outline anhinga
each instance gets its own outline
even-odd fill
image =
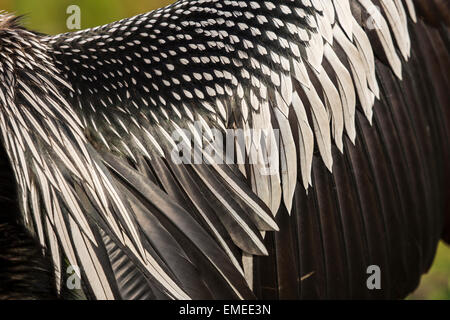
[[[44,298],[67,294],[67,267],[79,267],[82,293],[88,298],[113,299],[307,298],[402,298],[414,289],[433,261],[438,242],[444,234],[446,214],[450,213],[450,115],[449,2],[444,0],[181,0],[168,7],[96,28],[49,37],[21,28],[19,19],[6,13],[0,14],[0,130],[4,151],[1,167],[4,214],[0,226],[0,298]],[[231,131],[245,133],[241,142],[237,134],[226,146],[227,158],[217,144],[216,134]],[[382,287],[371,291],[366,282],[371,265],[379,269]]]

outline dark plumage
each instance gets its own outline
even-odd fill
[[[412,291],[431,265],[439,239],[444,236],[450,186],[450,138],[448,8],[442,1],[383,0],[287,0],[273,1],[183,0],[162,9],[89,30],[52,36],[36,34],[20,27],[16,18],[0,14],[0,134],[12,168],[3,170],[9,176],[13,173],[18,187],[7,198],[17,199],[21,210],[11,209],[45,250],[45,258],[36,255],[41,249],[22,231],[8,231],[18,243],[36,259],[51,258],[55,279],[51,278],[45,260],[30,264],[31,270],[41,270],[46,276],[37,285],[25,279],[20,286],[37,288],[33,296],[51,297],[56,292],[66,294],[67,265],[80,267],[81,289],[88,298],[106,299],[319,298],[402,298]],[[375,265],[381,269],[381,289],[372,291],[367,287],[368,267]],[[227,140],[230,129],[249,135]],[[8,257],[5,274],[16,269]],[[5,229],[19,228],[13,221]]]
[[[19,220],[19,214],[20,210],[17,204],[15,185],[13,173],[8,161],[7,156],[3,148],[0,149],[0,187],[1,191],[0,202],[1,211],[0,218],[0,299],[55,299],[58,295],[56,290],[53,266],[49,257],[43,255],[44,250],[40,245],[24,227]]]

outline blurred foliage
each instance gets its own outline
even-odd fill
[[[55,34],[68,31],[66,25],[67,16],[66,11],[67,7],[74,4],[79,6],[81,10],[81,26],[83,29],[104,24],[159,8],[166,5],[174,2],[174,0],[134,0],[130,1],[122,0],[0,0],[0,10],[5,10],[20,15],[25,15],[24,22],[25,26],[31,29],[41,32],[51,34]],[[441,243],[437,256],[433,266],[429,273],[423,277],[421,284],[418,290],[410,296],[410,299],[450,299],[450,248]]]
[[[30,29],[44,33],[54,34],[71,31],[66,28],[66,21],[69,16],[66,12],[67,7],[71,5],[78,5],[81,10],[81,25],[82,29],[93,27],[105,24],[162,7],[174,2],[174,0],[132,0],[128,1],[124,0],[0,0],[0,10],[5,10],[13,13],[17,15],[25,15],[24,22],[25,26]]]
[[[441,243],[438,249],[436,257],[432,267],[428,273],[422,279],[420,286],[408,299],[443,300],[450,300],[450,247],[442,243]]]

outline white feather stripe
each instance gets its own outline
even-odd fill
[[[28,131],[29,129],[28,125],[25,122],[20,109],[17,108],[16,104],[10,104],[12,105],[8,105],[8,107],[10,110],[10,112],[6,111],[8,112],[8,115],[13,114],[16,118],[18,121],[18,125],[24,130]],[[26,108],[25,106],[21,105],[20,104],[20,108]]]
[[[371,90],[375,95],[378,99],[380,93],[378,83],[376,77],[375,64],[375,60],[373,50],[368,37],[365,31],[359,26],[358,22],[355,19],[353,20],[354,26],[353,30],[354,34],[354,42],[360,54],[360,56],[365,68],[368,85]]]
[[[308,190],[308,186],[312,183],[311,175],[312,171],[312,165],[314,149],[314,134],[309,124],[305,108],[297,92],[294,92],[292,107],[296,115],[299,128],[299,144],[300,166],[304,188]]]
[[[350,4],[349,0],[333,0],[334,7],[336,12],[337,20],[347,36],[349,40],[353,41],[353,21],[352,23],[353,16],[351,11]]]
[[[366,71],[357,48],[346,38],[339,26],[335,26],[334,30],[335,38],[336,40],[347,55],[347,59],[350,65],[351,70],[353,74],[354,83],[358,94],[360,103],[363,110],[365,114],[369,121],[371,121],[371,117],[373,104],[370,102],[371,98],[371,93],[367,86],[367,82]]]
[[[9,111],[7,115],[12,128],[11,128],[14,134],[12,137],[13,140],[18,144],[16,145],[18,152],[19,150],[23,152],[26,150],[25,145],[23,139],[21,134],[20,136],[21,131],[18,126],[15,120],[15,118]]]
[[[393,0],[395,5],[396,6],[403,25],[405,38],[406,43],[407,59],[408,60],[411,54],[411,40],[408,27],[408,19],[405,7],[403,4],[402,0]]]
[[[405,0],[410,16],[414,23],[417,23],[417,16],[414,3],[413,4],[413,0]]]
[[[27,131],[28,130],[23,129],[23,132],[22,130],[23,137],[29,148],[34,160],[42,167],[43,165],[43,160],[39,153],[38,152],[35,144],[32,140]]]
[[[325,100],[325,104],[330,112],[332,119],[332,131],[335,142],[339,150],[343,153],[343,142],[342,138],[344,129],[343,110],[341,99],[338,91],[326,72],[322,66],[321,72],[316,74],[320,83],[321,82]]]
[[[98,205],[105,210],[106,216],[109,217],[111,216],[111,213],[108,208],[109,207],[109,203],[106,195],[104,191],[104,187],[100,181],[100,179],[96,171],[92,171],[92,182],[93,182],[92,186],[87,185],[87,188],[91,188],[88,191],[90,190],[95,191],[91,194],[97,199],[95,199]]]
[[[279,171],[277,166],[276,171],[270,163],[271,156],[275,154],[278,155],[278,150],[272,128],[270,109],[268,101],[265,100],[260,103],[261,108],[259,112],[253,112],[254,126],[256,130],[257,134],[254,135],[254,141],[262,143],[255,147],[257,154],[258,163],[252,166],[252,187],[255,192],[267,205],[271,210],[272,213],[277,213],[281,200],[282,193],[280,184]],[[268,163],[270,167],[266,167]]]
[[[26,84],[19,79],[18,82],[20,85],[24,90],[20,90],[20,92],[23,96],[27,102],[28,102],[33,106],[34,110],[41,114],[43,118],[47,120],[49,115],[51,118],[56,118],[54,114],[42,100],[36,95],[34,93]]]
[[[377,19],[373,19],[374,28],[379,38],[381,43],[390,65],[396,75],[400,79],[402,79],[402,63],[396,52],[390,32],[389,27],[386,21],[382,15],[378,15]],[[378,10],[373,4],[370,0],[358,0],[367,12],[373,12],[373,10]]]
[[[223,179],[229,183],[231,188],[236,191],[236,195],[248,204],[257,215],[261,219],[273,230],[280,230],[275,222],[266,212],[263,208],[259,205],[250,197],[244,191],[240,186],[231,179],[228,176],[222,169],[219,165],[215,164],[215,162],[205,153],[204,155],[211,164],[211,166]]]
[[[45,123],[46,125],[49,130],[49,135],[51,139],[52,140],[51,144],[54,141],[62,141],[62,137],[61,137],[59,129],[53,120],[54,119],[49,118]],[[51,137],[52,135],[55,137]]]
[[[72,242],[69,235],[61,209],[59,202],[59,200],[56,195],[52,188],[52,198],[53,200],[52,205],[52,209],[54,217],[54,224],[57,234],[59,238],[65,254],[71,265],[77,265],[77,260],[75,256],[74,250],[72,246]]]
[[[6,150],[9,150],[10,146],[9,145],[7,134],[7,127],[5,118],[5,114],[2,112],[0,112],[0,125],[1,131],[0,129],[3,138],[3,142]],[[8,154],[9,156],[11,155],[9,154]]]
[[[324,45],[322,36],[319,33],[315,32],[311,34],[311,39],[305,49],[306,49],[306,58],[311,67],[317,71],[319,71],[321,64],[322,66],[323,59],[323,55]]]
[[[327,18],[327,19],[331,25],[334,25],[335,21],[335,11],[332,0],[320,0],[322,1],[322,5],[324,9],[324,13]]]
[[[304,61],[294,59],[292,62],[293,63],[294,71],[293,76],[304,86],[310,89],[311,83],[305,64],[302,62]]]
[[[291,104],[292,100],[293,87],[291,75],[290,74],[286,74],[282,72],[281,75],[281,83],[280,92],[285,102],[288,106]]]
[[[9,156],[13,166],[16,176],[17,179],[21,179],[18,183],[18,184],[24,191],[28,189],[25,180],[26,179],[22,177],[27,173],[23,172],[22,171],[20,165],[20,161],[18,157],[15,145],[16,143],[10,132],[8,132],[7,137],[7,139],[5,139],[5,144],[9,146],[9,150],[11,151]]]
[[[62,150],[57,142],[53,141],[52,146],[53,150],[68,170],[78,179],[82,180],[80,172],[75,168],[72,161],[66,156],[66,152]],[[89,174],[88,176],[85,178],[89,178]]]
[[[22,204],[21,209],[23,210],[24,214],[23,218],[25,219],[23,221],[25,225],[26,226],[30,228],[30,230],[34,230],[32,224],[32,219],[29,206],[28,203],[29,194],[28,190],[24,190],[22,187],[19,192],[19,197],[20,197],[22,201],[21,206]],[[23,186],[24,185],[23,178],[20,174],[16,174],[18,182]]]
[[[105,218],[109,226],[118,238],[123,241],[123,234],[120,230],[115,217],[112,213],[110,209],[110,204],[105,193],[105,187],[101,182],[97,173],[94,169],[92,172],[92,178],[93,184],[92,186],[87,184],[83,187],[86,189],[87,193],[91,195],[93,199],[99,208],[101,208]]]
[[[124,228],[128,231],[133,238],[131,239],[137,248],[137,250],[143,257],[144,253],[144,250],[138,230],[136,228],[134,221],[130,215],[130,213],[124,205],[123,200],[111,182],[97,163],[95,163],[96,169],[105,187],[105,191],[109,194],[111,200],[117,209],[116,213],[121,215],[125,224]]]
[[[48,138],[48,133],[46,133],[42,127],[37,121],[34,116],[33,117],[26,107],[22,109],[26,117],[29,121],[34,129],[39,133],[40,138],[41,138],[49,145],[50,145],[50,141]]]
[[[244,122],[248,122],[249,109],[245,98],[242,98],[241,101],[239,108],[242,115],[242,118]]]
[[[85,239],[85,233],[80,231],[77,223],[69,216],[68,219],[73,241],[77,249],[77,253],[80,258],[80,266],[84,271],[81,275],[85,275],[93,292],[97,299],[101,300],[110,299],[114,299],[114,295],[109,284],[109,282],[105,274],[103,267],[98,260],[97,255],[94,250],[89,239]]]
[[[85,136],[81,128],[83,128],[81,121],[76,114],[71,106],[69,106],[66,100],[59,96],[57,96],[59,102],[55,101],[50,97],[47,97],[48,102],[52,105],[56,107],[55,110],[58,110],[59,115],[66,121],[64,122],[68,124],[73,131],[74,135],[77,135],[86,141]],[[61,117],[54,117],[57,119],[61,119]],[[65,106],[65,108],[61,108],[61,105]]]
[[[282,112],[285,117],[288,118],[289,116],[289,106],[284,100],[278,92],[276,90],[275,94],[276,102],[275,108]]]
[[[272,128],[271,110],[270,109],[269,103],[267,100],[263,100],[262,102],[261,100],[261,115],[263,123],[262,129],[264,129],[271,130]]]
[[[90,154],[87,150],[87,144],[85,143],[85,139],[82,138],[77,135],[73,135],[74,140],[75,138],[76,143],[84,158],[85,166],[88,168],[93,166],[93,161]]]
[[[250,166],[250,176],[252,191],[269,207],[271,206],[270,191],[269,192],[270,184],[269,180],[271,175],[265,175],[261,174],[262,167],[261,163],[264,161],[263,150],[255,150],[255,153],[259,156],[257,157],[262,157],[262,160],[259,160],[258,164],[253,164],[255,165]]]
[[[295,142],[291,130],[288,118],[277,108],[274,108],[274,113],[279,124],[280,136],[280,157],[281,161],[280,165],[281,169],[282,185],[284,202],[289,213],[291,212],[293,198],[297,180],[297,156]]]
[[[46,161],[44,161],[43,164],[43,173],[46,177],[54,189],[58,191],[59,192],[61,192],[60,188],[55,178],[49,168]]]
[[[247,178],[247,174],[246,169],[245,160],[244,156],[246,151],[245,148],[245,146],[242,146],[240,142],[236,139],[235,144],[235,146],[237,157],[238,168],[242,175]]]
[[[46,245],[46,244],[44,236],[44,231],[43,229],[44,225],[42,219],[42,214],[41,209],[38,197],[38,192],[36,188],[35,183],[33,182],[30,187],[30,198],[32,210],[31,210],[34,218],[35,224],[37,231],[38,238],[41,244],[45,249]],[[28,204],[23,204],[26,205]]]
[[[5,94],[4,95],[3,89],[0,89],[0,101],[3,105],[7,105]]]
[[[241,128],[244,130],[245,150],[246,151],[248,156],[250,156],[251,147],[253,143],[253,137],[250,133],[253,128],[250,127],[251,124],[248,122],[242,121],[242,123]]]
[[[332,23],[333,22],[330,22],[327,16],[328,15],[319,15],[317,16],[317,20],[319,31],[319,32],[326,41],[328,44],[332,45],[333,43]]]
[[[79,151],[75,149],[75,145],[68,139],[67,135],[63,134],[62,137],[63,139],[62,144],[67,148],[68,154],[70,154],[72,161],[77,168],[79,173],[88,184],[92,185],[93,181],[92,177],[94,173],[93,174],[93,170],[89,170],[87,163],[83,160]]]
[[[334,71],[336,78],[341,99],[343,108],[343,114],[345,127],[347,134],[352,142],[354,143],[356,138],[355,117],[356,99],[356,95],[354,86],[352,78],[350,73],[340,60],[336,54],[331,46],[327,45],[325,47],[325,56],[330,65]]]
[[[275,215],[278,211],[279,207],[281,203],[282,195],[281,179],[280,177],[279,168],[274,168],[274,166],[270,166],[264,169],[269,171],[264,173],[268,174],[270,177],[270,185],[269,189],[271,193],[271,204],[270,206],[272,214]],[[265,163],[269,162],[268,156],[272,155],[278,155],[279,153],[278,143],[276,139],[277,138],[272,129],[268,129],[263,136],[267,138],[264,140],[267,152],[267,155],[265,155]]]
[[[323,5],[321,0],[310,0],[314,8],[315,9],[319,12],[321,13],[324,10]]]
[[[200,122],[202,126],[203,132],[202,131],[204,138],[205,138],[209,141],[213,140],[214,139],[214,135],[210,126],[209,126],[207,121],[199,114],[197,114],[198,119]]]
[[[138,148],[147,159],[151,159],[151,156],[149,155],[147,150],[142,143],[134,134],[135,133],[131,133],[132,136],[136,145]]]
[[[243,253],[242,258],[242,262],[244,270],[245,278],[250,289],[253,289],[253,255]]]
[[[55,176],[61,191],[61,195],[72,214],[75,219],[82,229],[82,230],[96,246],[97,243],[90,227],[83,212],[80,207],[76,198],[72,191],[70,186],[67,185],[66,181],[60,172],[56,165],[53,165]]]
[[[47,179],[43,174],[39,166],[35,161],[34,164],[34,171],[35,171],[37,175],[37,179],[40,187],[40,193],[44,203],[44,207],[50,220],[50,222],[54,224],[54,215],[53,208],[51,203],[51,199],[49,185]]]
[[[248,225],[226,200],[222,197],[220,193],[214,191],[214,194],[220,202],[226,208],[228,212],[236,223],[240,226],[242,230],[246,232],[249,238],[258,249],[264,255],[268,255],[268,252],[263,242],[259,239],[258,235],[254,233]],[[209,190],[214,190],[214,187],[210,184],[208,180],[201,175],[199,176],[205,184]],[[214,161],[209,154],[205,153],[204,154],[205,159],[211,163]]]
[[[150,132],[145,128],[143,128],[144,131],[146,135],[145,136],[151,144],[152,146],[153,144],[154,148],[159,156],[164,157],[164,152],[159,144]]]
[[[218,109],[220,115],[224,121],[227,121],[228,119],[226,108],[221,100],[222,99],[217,98],[216,101],[216,105]]]
[[[387,17],[388,22],[391,26],[391,29],[397,42],[397,44],[405,60],[408,60],[409,51],[408,48],[408,40],[409,36],[407,31],[403,24],[404,20],[401,18],[396,6],[392,0],[384,0],[380,2]]]
[[[52,258],[55,275],[56,286],[57,288],[57,292],[60,293],[61,287],[61,261],[60,250],[57,238],[52,225],[47,215],[45,218],[46,223],[47,237],[49,241],[49,246]]]
[[[25,168],[26,169],[22,170],[23,174],[23,185],[24,189],[29,189],[31,184],[29,168],[28,168],[24,152],[23,151],[18,144],[16,147],[12,147],[13,151],[15,149],[19,162],[18,164],[20,164],[21,168]]]
[[[303,90],[309,101],[311,108],[311,114],[313,121],[315,136],[319,151],[326,166],[331,172],[333,162],[331,148],[331,137],[329,121],[329,117],[327,111],[313,85],[310,89],[303,87]]]
[[[250,103],[252,107],[252,111],[259,111],[260,107],[260,103],[258,98],[255,93],[253,89],[250,89]],[[292,84],[291,85],[292,87]]]
[[[202,128],[197,125],[196,123],[195,127],[193,123],[188,123],[188,126],[192,135],[192,139],[194,143],[196,153],[199,150],[203,150],[203,141]],[[182,133],[184,132],[179,132],[180,137],[186,141],[191,141]],[[197,164],[202,163],[203,159],[196,159],[197,157],[194,158],[194,163]],[[244,154],[245,150],[237,150],[237,153],[238,157]],[[178,146],[177,148],[173,150],[178,150]],[[243,161],[243,159],[239,159],[237,160],[242,160]],[[237,143],[238,147],[239,143]]]
[[[262,131],[267,124],[263,122],[263,118],[262,111],[261,113],[259,109],[258,111],[252,111],[253,128],[252,135],[252,148],[255,148],[255,151],[257,151],[259,157],[259,152],[261,144],[262,132]]]

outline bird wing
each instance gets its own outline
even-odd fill
[[[19,145],[11,143],[13,163],[28,170],[16,170],[22,193],[25,215],[44,245],[49,248],[60,273],[65,258],[73,265],[80,265],[85,292],[97,298],[252,298],[252,256],[268,255],[266,231],[278,231],[281,216],[300,209],[296,194],[311,192],[313,166],[321,163],[331,172],[334,160],[356,144],[356,118],[361,112],[371,124],[375,102],[380,96],[375,54],[379,54],[397,77],[402,78],[402,61],[411,58],[407,16],[416,17],[411,1],[330,0],[236,1],[194,1],[182,0],[165,8],[97,28],[45,38],[45,44],[54,64],[45,72],[56,75],[51,81],[31,78],[29,83],[19,83],[24,100],[35,107],[33,113],[25,111],[24,122],[32,124],[33,131],[23,135],[31,160],[24,160]],[[244,139],[234,137],[225,150],[236,150],[232,155],[221,153],[220,141],[224,142],[229,129],[244,131]],[[42,92],[38,98],[29,92]]]

